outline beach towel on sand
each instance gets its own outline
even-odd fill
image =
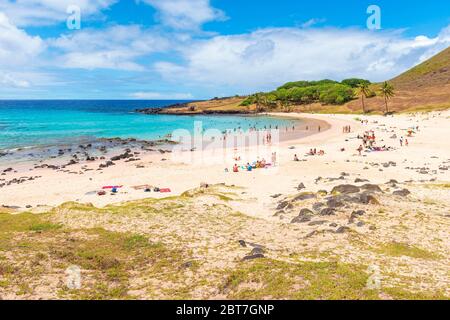
[[[171,189],[169,188],[164,188],[160,189],[160,192],[163,193],[170,193],[171,191]]]
[[[122,186],[105,186],[101,189],[118,189],[124,187]]]

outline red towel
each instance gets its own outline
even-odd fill
[[[172,190],[168,188],[167,188],[160,189],[160,192],[163,193],[170,193],[171,191]]]
[[[105,186],[101,189],[114,189],[115,188],[116,189],[124,187],[122,186]]]

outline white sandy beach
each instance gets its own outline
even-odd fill
[[[416,116],[398,115],[394,117],[372,116],[361,116],[360,119],[367,119],[369,123],[363,125],[352,115],[272,114],[278,116],[320,119],[331,124],[331,129],[297,140],[285,141],[273,146],[278,155],[276,168],[235,173],[231,172],[234,155],[243,156],[240,165],[257,159],[256,149],[252,147],[234,152],[228,151],[226,158],[219,152],[212,156],[208,154],[201,163],[181,163],[173,160],[174,155],[169,154],[155,155],[142,155],[139,162],[126,163],[122,161],[116,162],[115,166],[99,171],[95,171],[101,162],[85,163],[70,166],[70,172],[81,172],[82,165],[95,170],[78,174],[71,174],[48,169],[20,170],[16,173],[8,173],[1,177],[7,180],[28,176],[43,176],[38,179],[4,187],[0,193],[0,204],[6,206],[19,207],[23,210],[30,206],[36,211],[48,206],[56,206],[69,201],[74,201],[102,206],[113,203],[150,197],[158,198],[170,195],[179,195],[187,190],[198,187],[202,183],[214,184],[223,183],[247,188],[249,198],[254,199],[248,209],[248,214],[262,216],[266,216],[274,201],[270,196],[279,193],[284,194],[293,192],[299,183],[304,183],[312,192],[320,188],[313,183],[317,177],[338,177],[343,171],[353,176],[369,180],[374,183],[384,183],[390,179],[401,181],[435,180],[445,182],[450,181],[450,174],[448,170],[442,171],[437,168],[450,158],[450,140],[449,111]],[[356,137],[367,130],[374,130],[377,137],[377,145],[384,145],[394,147],[394,151],[364,153],[359,157],[356,150],[361,143]],[[171,194],[145,193],[132,187],[146,184],[171,189]],[[117,195],[98,196],[93,192],[110,185],[124,186]],[[407,138],[407,129],[418,125],[420,131],[409,138],[409,146],[400,147],[399,140],[401,136]],[[384,163],[391,161],[396,162],[398,166],[386,168],[369,166],[369,163]],[[322,149],[327,153],[323,156],[304,156],[312,148]],[[417,168],[428,167],[430,174],[422,174],[404,167]],[[351,125],[352,133],[342,133],[342,126]],[[293,162],[294,154],[304,161]],[[397,135],[398,139],[390,139],[393,134]],[[225,172],[224,168],[229,168],[230,172]],[[436,174],[431,174],[431,170],[436,170]],[[239,208],[245,212],[247,208]]]

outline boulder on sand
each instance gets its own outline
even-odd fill
[[[335,214],[335,209],[331,208],[325,208],[321,210],[320,215],[323,216],[330,216]]]
[[[403,189],[401,190],[397,190],[393,192],[393,195],[404,197],[405,197],[412,193],[407,189]]]
[[[383,192],[379,186],[375,184],[363,184],[365,185],[361,186],[361,189],[373,192],[376,192],[383,193]]]
[[[340,234],[347,232],[351,230],[349,227],[342,226],[338,228],[335,232],[335,233]]]
[[[313,215],[314,213],[310,210],[305,208],[300,211],[299,215],[292,220],[291,223],[303,223],[311,221]]]
[[[330,197],[329,199],[328,197],[327,203],[326,203],[329,208],[335,208],[344,207],[345,205],[340,199],[339,197]]]
[[[366,192],[362,192],[364,193],[359,194],[359,203],[366,204],[378,205],[380,204],[377,198],[372,195],[372,194]]]
[[[294,197],[292,201],[302,201],[316,198],[316,195],[313,193],[305,192],[307,193],[302,193]]]
[[[304,184],[305,183],[301,183],[297,186],[297,190],[299,190],[299,191],[306,188]]]
[[[356,186],[348,184],[344,184],[335,187],[332,189],[332,193],[337,194],[335,193],[345,194],[358,193],[360,190],[360,188]]]

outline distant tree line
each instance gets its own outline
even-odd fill
[[[290,105],[307,104],[318,102],[325,104],[331,104],[340,105],[354,99],[357,93],[358,86],[363,85],[371,85],[370,81],[362,79],[352,78],[339,82],[327,79],[318,81],[305,81],[289,82],[278,88],[274,91],[266,93],[257,93],[250,96],[242,102],[243,107],[256,104],[258,109],[273,109],[280,106],[288,109]],[[375,95],[375,93],[368,92],[369,95]]]
[[[355,78],[350,78],[340,82],[328,79],[317,81],[303,81],[289,82],[270,92],[264,93],[265,92],[256,93],[247,97],[240,105],[245,106],[256,105],[256,111],[261,112],[279,109],[287,112],[291,111],[293,105],[297,105],[317,103],[336,105],[341,105],[361,96],[361,103],[363,112],[367,112],[366,108],[365,99],[377,96],[377,93],[372,88],[370,80]],[[394,96],[394,87],[385,81],[380,90],[380,94],[385,98],[386,112],[388,112],[388,108],[387,101]]]

